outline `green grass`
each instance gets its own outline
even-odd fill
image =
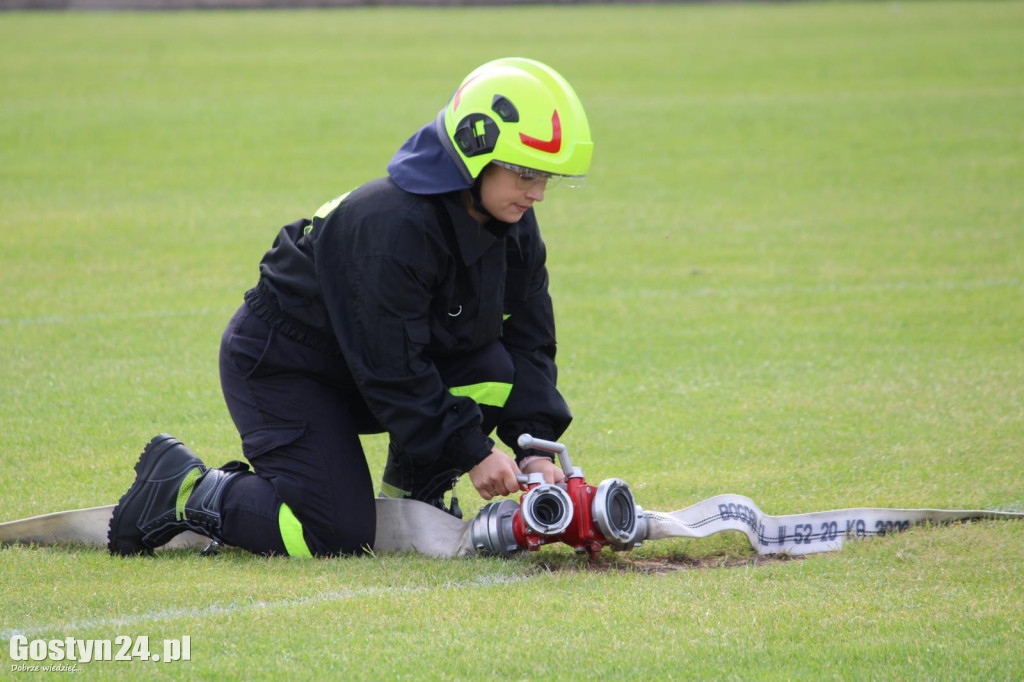
[[[601,6],[212,13],[0,14],[0,520],[113,502],[128,485],[137,451],[157,431],[176,433],[214,464],[239,456],[238,440],[220,396],[216,365],[219,336],[279,226],[378,174],[398,144],[439,109],[464,73],[492,57],[521,53],[553,63],[573,82],[588,109],[597,145],[589,186],[581,191],[552,190],[541,207],[559,323],[561,383],[577,418],[564,440],[592,480],[623,477],[645,509],[674,510],[723,491],[750,495],[770,515],[854,506],[1024,509],[1024,50],[1024,3],[904,3],[685,6]],[[632,555],[604,556],[592,566],[555,547],[516,560],[438,560],[401,556],[308,562],[261,559],[230,550],[213,560],[180,553],[125,562],[88,549],[0,549],[0,631],[42,638],[192,637],[192,662],[177,664],[90,663],[86,677],[453,679],[515,678],[734,679],[1019,679],[1024,676],[1024,524],[979,523],[918,529],[801,561],[756,561],[740,535],[649,543]],[[371,466],[381,470],[384,442],[366,439]],[[469,515],[483,505],[464,484],[461,499]]]

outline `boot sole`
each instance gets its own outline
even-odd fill
[[[125,507],[133,503],[142,490],[144,484],[150,477],[162,453],[181,441],[167,434],[160,434],[152,439],[145,447],[134,467],[136,478],[132,485],[120,499],[113,511],[108,529],[108,549],[112,555],[131,556],[143,554],[152,555],[153,550],[142,542],[141,532],[129,523],[128,527],[138,539],[127,537],[121,532],[124,522],[120,514]]]

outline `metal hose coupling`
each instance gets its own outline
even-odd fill
[[[635,501],[627,483],[617,478],[606,479],[596,487],[588,484],[579,468],[572,466],[565,447],[559,443],[544,441],[524,435],[519,438],[519,445],[556,453],[561,459],[566,478],[564,483],[554,484],[545,483],[542,474],[516,477],[528,488],[518,504],[509,499],[486,505],[471,523],[471,543],[480,553],[508,556],[520,550],[533,551],[550,542],[563,542],[578,552],[588,552],[594,557],[607,545],[615,551],[627,551],[639,546],[649,535],[647,520],[641,507]]]
[[[617,478],[609,478],[599,484],[593,498],[592,511],[594,522],[614,551],[626,551],[639,546],[648,536],[648,526],[642,508],[636,504],[627,483]]]
[[[535,534],[547,537],[556,537],[565,531],[573,521],[574,513],[574,504],[565,489],[557,485],[545,483],[532,488],[522,497],[521,506],[522,518],[528,534]]]
[[[520,512],[520,505],[510,498],[485,505],[471,523],[470,534],[472,545],[479,553],[488,555],[509,556],[518,552],[521,548],[513,529],[514,516]]]

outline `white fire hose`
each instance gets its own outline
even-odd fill
[[[594,555],[607,546],[617,551],[633,549],[646,541],[677,537],[702,538],[726,531],[744,532],[754,550],[763,555],[774,554],[800,555],[839,550],[845,540],[891,534],[921,523],[945,523],[975,519],[1024,519],[1024,513],[1010,511],[858,508],[778,516],[766,515],[750,498],[731,494],[719,495],[674,512],[645,511],[635,503],[627,484],[619,479],[607,479],[596,486],[586,483],[581,469],[573,467],[565,445],[522,436],[520,446],[556,453],[567,479],[560,485],[545,484],[539,475],[519,479],[529,487],[518,502],[506,499],[488,504],[470,521],[460,520],[428,504],[411,500],[377,498],[376,552],[410,551],[437,557],[463,556],[475,553],[509,555],[558,541]],[[16,543],[44,545],[65,544],[106,547],[108,526],[114,505],[54,513],[0,524],[0,545]],[[172,549],[205,548],[211,540],[186,531],[163,547]]]

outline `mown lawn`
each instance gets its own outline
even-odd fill
[[[1024,201],[1024,5],[1014,1],[550,7],[0,15],[0,521],[117,501],[140,448],[158,431],[172,431],[214,464],[239,456],[238,440],[220,396],[216,365],[219,336],[279,226],[383,171],[389,156],[411,131],[435,115],[465,73],[490,58],[518,53],[550,62],[571,80],[586,104],[597,145],[590,181],[584,190],[552,189],[538,211],[548,246],[559,325],[561,384],[577,417],[565,440],[590,479],[623,478],[644,508],[671,511],[724,491],[749,495],[770,515],[859,506],[1024,509]],[[191,662],[80,664],[86,677],[430,679],[1018,679],[1022,677],[1024,524],[988,522],[913,530],[804,560],[757,560],[740,535],[649,543],[636,552],[587,562],[556,548],[513,560],[381,556],[329,561],[263,560],[230,550],[213,559],[182,553],[126,562],[91,549],[0,549],[0,638],[191,638]],[[382,468],[385,443],[366,438],[371,467]],[[482,505],[464,481],[461,502],[470,516]]]

